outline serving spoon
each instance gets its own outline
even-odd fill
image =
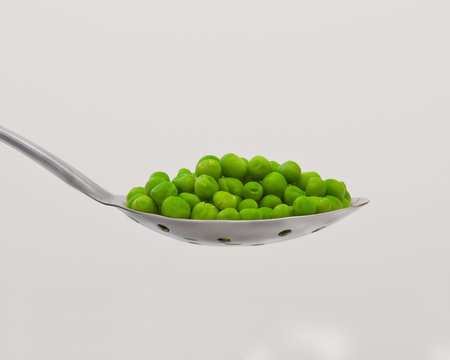
[[[267,244],[295,238],[319,231],[361,208],[370,201],[364,198],[352,198],[351,207],[324,213],[305,216],[297,216],[274,219],[258,220],[199,220],[172,218],[161,215],[139,212],[126,207],[126,196],[112,194],[54,155],[19,135],[0,125],[0,140],[28,156],[68,184],[101,204],[115,207],[137,222],[161,234],[166,235],[185,242],[202,245],[241,245],[254,246]]]

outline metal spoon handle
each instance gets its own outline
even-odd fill
[[[114,196],[71,166],[49,152],[19,135],[7,129],[0,125],[0,140],[26,155],[57,176],[71,186],[95,200],[105,204],[110,204]]]

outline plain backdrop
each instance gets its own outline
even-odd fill
[[[392,0],[369,1],[82,1],[2,1],[0,5],[0,123],[48,149],[112,192],[124,194],[133,186],[143,185],[152,171],[165,170],[173,177],[181,166],[193,169],[201,155],[233,152],[249,158],[259,154],[278,161],[296,160],[304,170],[345,181],[352,195],[370,198],[370,205],[322,232],[286,242],[260,247],[202,247],[176,241],[140,226],[112,208],[101,206],[4,144],[0,144],[0,360],[156,359],[167,360],[400,360],[450,360],[449,100],[450,96],[449,4],[445,1]]]

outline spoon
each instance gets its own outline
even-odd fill
[[[316,232],[339,220],[368,204],[369,200],[364,198],[353,198],[351,207],[324,213],[305,216],[296,216],[276,219],[256,220],[199,220],[172,218],[154,214],[139,212],[126,207],[126,196],[112,194],[63,161],[47,151],[17,134],[5,128],[0,125],[0,140],[28,156],[68,184],[101,204],[115,207],[137,222],[161,234],[166,235],[185,242],[202,245],[241,245],[254,246],[267,244],[295,238]]]

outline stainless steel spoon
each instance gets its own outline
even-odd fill
[[[216,220],[197,220],[172,218],[153,214],[137,212],[126,207],[126,197],[121,195],[115,195],[109,192],[66,163],[42,148],[17,134],[5,128],[0,125],[0,140],[26,155],[41,165],[71,186],[104,205],[113,206],[120,210],[133,220],[161,234],[186,242],[203,245],[243,245],[254,246],[267,244],[290,239],[316,232],[341,219],[367,204],[370,200],[363,198],[353,198],[351,207],[326,213],[304,216],[297,216],[277,219],[236,221]]]

